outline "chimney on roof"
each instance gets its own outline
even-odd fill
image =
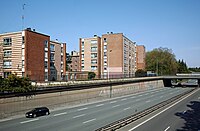
[[[35,29],[32,30],[35,32]]]
[[[95,37],[97,37],[96,33],[94,36]]]
[[[109,33],[113,34],[113,32],[111,32]]]

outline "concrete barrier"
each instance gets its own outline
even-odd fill
[[[10,117],[16,115],[21,115],[35,107],[44,106],[46,106],[50,108],[50,110],[53,110],[57,108],[64,107],[70,107],[75,105],[87,103],[95,101],[99,101],[115,97],[127,95],[136,93],[151,89],[164,87],[163,82],[162,80],[158,80],[154,81],[151,81],[143,82],[128,84],[113,86],[109,86],[105,87],[81,90],[71,91],[67,91],[52,93],[36,95],[34,95],[27,97],[26,96],[20,97],[4,98],[0,99],[0,119]]]

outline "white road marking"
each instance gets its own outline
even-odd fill
[[[144,95],[139,95],[139,97],[143,96]]]
[[[78,111],[80,111],[88,109],[87,107],[85,108],[78,109]]]
[[[40,120],[37,118],[35,119],[33,119],[25,121],[19,122],[22,124],[35,121]]]
[[[163,96],[160,96],[160,98],[163,98]]]
[[[135,98],[135,96],[134,96],[130,98]]]
[[[113,104],[111,103],[116,103],[118,101],[113,101],[109,103]]]
[[[111,106],[114,108],[119,106],[121,105],[114,105],[116,106]]]
[[[120,100],[123,101],[127,100],[127,98],[126,98],[122,99]]]
[[[67,112],[62,112],[64,113],[59,113],[52,116],[58,116],[67,114]]]
[[[157,116],[169,109],[177,104],[185,99],[198,91],[199,91],[199,89],[194,92],[186,96],[180,100],[170,106],[169,106],[160,112],[151,117],[139,124],[127,131],[132,131],[145,123]]]
[[[122,110],[127,110],[131,108],[132,107],[129,107]]]
[[[97,118],[93,119],[83,122],[83,124],[84,124],[97,120],[95,119]]]
[[[169,125],[164,131],[167,131],[170,127]]]
[[[147,100],[146,103],[150,102],[150,100]]]
[[[170,93],[170,94],[174,94],[172,93],[174,92]]]
[[[81,114],[81,115],[74,116],[73,118],[78,118],[84,116],[85,116],[85,114]]]
[[[105,105],[103,104],[100,104],[98,105],[95,106],[98,107]]]

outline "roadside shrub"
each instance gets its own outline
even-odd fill
[[[88,72],[88,79],[90,80],[94,78],[95,78],[96,74],[93,72]]]
[[[146,77],[147,76],[147,72],[141,69],[139,69],[135,72],[135,76],[138,77]]]
[[[13,74],[12,74],[8,76],[8,78],[1,80],[0,91],[3,92],[8,92],[6,93],[13,92],[27,92],[35,90],[35,87],[31,85],[31,80],[30,82],[29,78],[25,77],[21,78]]]

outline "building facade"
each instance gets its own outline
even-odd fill
[[[145,46],[143,45],[137,45],[136,48],[137,52],[136,50],[137,55],[136,53],[137,58],[136,56],[137,60],[136,58],[137,64],[137,70],[140,69],[145,70],[146,66],[144,65],[146,65],[145,60],[146,59]]]
[[[28,29],[22,31],[16,32],[12,32],[8,33],[0,34],[0,44],[1,42],[0,49],[0,70],[0,76],[4,78],[8,77],[9,74],[15,74],[20,77],[28,76],[31,80],[36,81],[46,81],[50,80],[50,74],[51,76],[50,67],[50,53],[51,55],[50,46],[50,36],[36,32],[35,30],[31,30],[30,28],[26,28]],[[65,53],[66,51],[66,45],[65,47]]]
[[[56,41],[50,41],[50,80],[59,80],[57,81],[63,80],[65,79],[66,71],[66,45],[67,44]]]
[[[121,33],[115,33],[115,34],[111,32],[112,33],[109,33],[102,35],[101,50],[101,74],[102,74],[104,78],[115,78],[126,77],[130,77],[134,76],[136,69],[136,43],[130,40]]]
[[[96,74],[96,78],[100,78],[101,72],[101,38],[95,35],[93,36],[95,37],[89,38],[80,38],[79,44],[80,50],[80,63],[81,71],[85,71],[89,72],[91,71],[95,73]]]
[[[70,54],[71,61],[70,65],[69,63],[70,71],[75,71],[76,72],[80,71],[80,57],[79,52],[75,51],[71,51],[71,56]]]

